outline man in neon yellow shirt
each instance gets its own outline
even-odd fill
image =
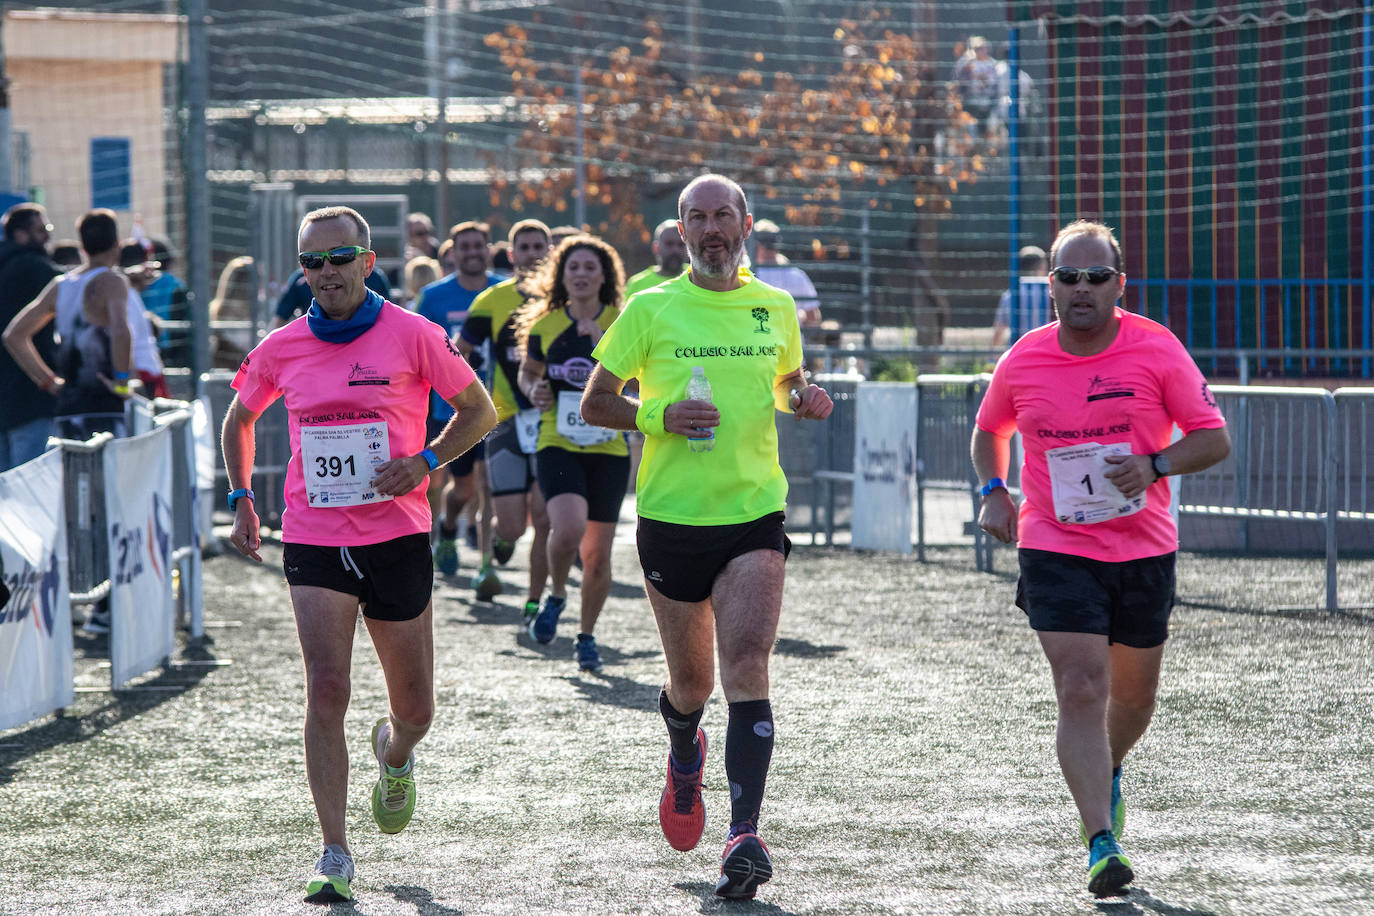
[[[756,833],[774,737],[767,665],[780,618],[785,558],[791,546],[782,526],[788,484],[778,462],[774,409],[793,412],[797,418],[825,419],[834,406],[824,390],[803,380],[800,330],[792,296],[757,280],[740,266],[753,219],[740,186],[722,175],[704,175],[691,182],[680,195],[678,228],[690,254],[690,271],[637,295],[593,351],[597,364],[583,394],[582,418],[601,427],[643,431],[647,440],[637,483],[637,542],[648,596],[661,634],[669,675],[659,703],[671,741],[667,780],[660,802],[660,823],[671,846],[685,852],[699,843],[705,819],[701,785],[707,747],[699,722],[714,685],[713,634],[717,634],[721,682],[729,707],[724,765],[731,792],[731,824],[715,893],[729,899],[750,899],[773,872],[767,849]],[[689,399],[684,392],[695,367],[702,367],[712,387],[712,400]],[[640,401],[621,393],[630,377],[639,379]]]
[[[637,273],[627,280],[624,297],[626,302],[635,294],[663,283],[680,275],[686,267],[687,250],[675,219],[667,219],[660,223],[654,231],[653,251],[656,261],[655,265]]]

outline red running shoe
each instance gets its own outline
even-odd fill
[[[671,755],[668,762],[666,783],[660,799],[659,814],[663,834],[673,848],[680,851],[689,851],[697,845],[703,833],[705,824],[705,812],[702,792],[707,743],[706,734],[698,727],[697,738],[700,754],[700,764],[695,771],[683,773],[674,766]]]
[[[722,856],[721,874],[714,893],[723,898],[737,900],[754,899],[759,885],[771,879],[773,872],[772,861],[766,846],[753,832],[744,832],[737,835],[727,843]]]

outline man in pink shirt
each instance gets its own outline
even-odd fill
[[[305,664],[307,701],[304,731],[307,774],[325,845],[307,888],[307,902],[326,903],[350,900],[354,865],[344,830],[349,757],[342,728],[348,703],[353,635],[360,606],[388,685],[389,714],[375,723],[369,740],[381,774],[372,791],[373,815],[383,833],[400,833],[415,810],[412,750],[428,729],[433,715],[432,564],[429,547],[431,516],[424,485],[433,470],[472,448],[495,424],[496,412],[484,387],[438,325],[382,299],[363,283],[375,262],[367,223],[354,209],[333,207],[307,213],[299,230],[299,259],[314,298],[306,315],[270,334],[245,358],[232,384],[237,393],[224,422],[222,439],[234,521],[231,540],[240,553],[260,561],[259,523],[250,486],[256,418],[278,397],[286,398],[291,449],[282,521],[283,559]],[[457,413],[426,447],[425,424],[431,388],[455,408]]]
[[[1081,817],[1082,837],[1089,848],[1089,889],[1099,897],[1123,894],[1135,875],[1119,844],[1125,809],[1120,797],[1121,763],[1151,722],[1174,590],[1177,531],[1170,509],[1169,475],[1201,471],[1228,456],[1230,444],[1223,419],[1200,371],[1179,341],[1163,326],[1117,307],[1126,281],[1118,241],[1106,225],[1079,219],[1059,232],[1050,253],[1050,292],[1059,320],[1025,334],[999,361],[977,417],[971,445],[972,461],[983,488],[979,527],[1005,543],[1017,543],[1020,569],[1016,603],[1027,615],[1051,666],[1058,706],[1057,751],[1062,770]],[[1021,434],[1023,499],[1019,511],[1005,485],[1012,433]],[[1175,423],[1185,435],[1170,444]]]

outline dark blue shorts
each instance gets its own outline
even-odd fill
[[[715,581],[731,559],[759,549],[774,549],[787,558],[792,545],[784,530],[784,512],[775,512],[752,521],[733,525],[697,526],[674,524],[639,517],[636,539],[640,560],[645,576],[661,594],[675,601],[697,603],[709,598]]]
[[[354,596],[359,600],[365,617],[379,620],[402,621],[418,617],[429,604],[433,589],[433,563],[428,533],[418,533],[371,545],[349,547],[321,546],[287,542],[283,547],[283,564],[289,585],[317,587]]]
[[[1174,598],[1176,553],[1124,562],[1107,562],[1061,553],[1023,548],[1018,551],[1020,573],[1015,604],[1025,612],[1034,631],[1088,633],[1106,636],[1110,642],[1137,648],[1153,648],[1165,642]]]

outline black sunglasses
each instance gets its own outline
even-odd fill
[[[360,246],[344,246],[324,251],[315,251],[299,252],[298,261],[303,269],[320,269],[327,260],[331,265],[340,266],[353,262],[359,255],[370,250]]]
[[[1100,285],[1107,282],[1121,273],[1114,268],[1103,266],[1084,268],[1057,267],[1050,271],[1050,276],[1062,283],[1069,285],[1077,285],[1084,276],[1091,285]]]

